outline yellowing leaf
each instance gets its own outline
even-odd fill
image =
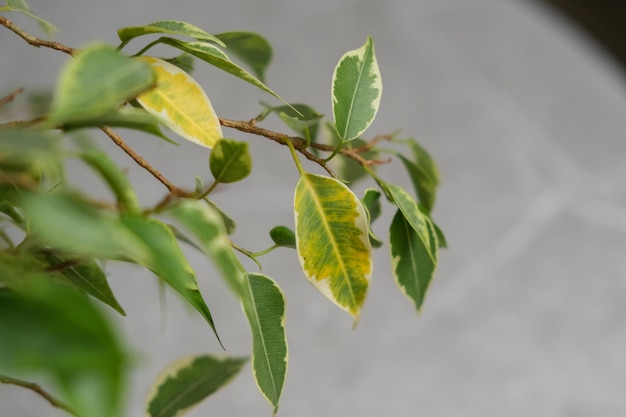
[[[151,64],[157,76],[157,87],[138,96],[137,100],[145,110],[156,116],[169,128],[185,139],[206,147],[212,148],[223,136],[219,120],[208,97],[199,84],[188,74],[174,65],[157,58],[145,56],[138,58]]]
[[[372,269],[371,245],[368,236],[367,216],[361,203],[348,187],[335,179],[307,173],[303,173],[296,187],[295,198],[296,245],[302,269],[309,280],[320,292],[357,319],[366,296]]]

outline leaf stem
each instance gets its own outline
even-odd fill
[[[53,396],[46,391],[37,384],[14,378],[0,374],[0,383],[14,385],[29,389],[35,392],[41,396],[49,402],[53,406],[57,408],[61,409],[74,416],[79,417],[76,411],[74,410],[68,405]]]
[[[325,162],[328,162],[332,160],[343,148],[344,143],[339,143],[341,144],[338,144],[332,152],[332,153],[329,157],[325,159]]]
[[[214,180],[212,184],[207,188],[207,190],[202,193],[198,198],[198,199],[202,199],[206,198],[218,185],[220,183],[216,180]]]
[[[142,55],[146,52],[151,48],[161,42],[160,38],[148,44],[143,48],[135,54],[133,56],[137,57]]]
[[[271,252],[276,249],[280,247],[281,247],[281,245],[275,244],[269,247],[264,250],[257,252],[252,253],[253,256],[255,257],[259,257]]]
[[[232,248],[249,258],[258,266],[259,270],[262,270],[262,266],[258,260],[256,258],[257,254],[247,250],[243,248],[231,241],[230,240],[230,244]]]
[[[305,174],[306,173],[302,166],[300,162],[293,144],[290,140],[289,142],[288,140],[287,145],[288,146],[293,159],[299,172],[301,176]]]

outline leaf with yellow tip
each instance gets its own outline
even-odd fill
[[[211,149],[223,136],[219,120],[208,97],[199,84],[188,74],[176,66],[158,58],[144,56],[137,58],[151,64],[156,74],[157,80],[156,87],[138,96],[137,100],[145,110],[159,118],[166,126],[185,139]]]
[[[320,292],[357,319],[365,299],[371,275],[372,267],[371,245],[368,236],[367,216],[360,201],[347,186],[332,178],[307,173],[303,173],[296,187],[295,204],[296,245],[302,269],[309,280]]]

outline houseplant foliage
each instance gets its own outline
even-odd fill
[[[118,30],[120,45],[93,42],[77,49],[29,34],[5,17],[14,12],[32,17],[48,35],[55,27],[35,15],[23,0],[8,0],[0,9],[0,25],[33,46],[50,48],[71,56],[61,71],[52,102],[43,114],[27,120],[4,120],[0,128],[0,381],[33,389],[54,405],[76,416],[107,417],[121,415],[129,355],[103,308],[109,308],[124,316],[125,312],[108,284],[102,262],[127,262],[147,268],[203,317],[221,345],[211,312],[199,289],[196,273],[186,260],[182,246],[190,244],[204,252],[241,305],[252,334],[251,358],[208,353],[174,361],[155,381],[145,402],[148,416],[178,416],[226,384],[249,361],[259,390],[276,414],[285,380],[288,360],[284,296],[277,281],[261,273],[244,269],[239,257],[246,256],[261,264],[263,255],[275,249],[289,251],[299,258],[304,277],[334,304],[358,321],[373,272],[372,251],[388,245],[395,283],[418,311],[437,265],[438,248],[446,246],[444,236],[431,217],[439,179],[435,162],[416,141],[391,135],[363,136],[377,114],[383,88],[372,37],[339,59],[331,81],[332,119],[326,120],[310,105],[288,102],[265,84],[264,75],[271,57],[271,46],[261,35],[247,32],[231,32],[214,35],[183,21],[162,21]],[[211,201],[211,194],[218,184],[238,182],[251,174],[252,158],[247,143],[226,137],[223,128],[270,140],[267,146],[286,145],[299,177],[294,193],[294,224],[278,225],[269,231],[269,248],[255,253],[230,239],[236,222]],[[159,139],[183,138],[206,150],[212,180],[206,185],[199,179],[195,190],[179,189],[117,135],[115,127],[131,128]],[[256,117],[244,122],[218,117],[208,96],[190,74],[198,63],[212,65],[267,93],[277,104],[262,104]],[[140,205],[133,185],[116,162],[92,142],[74,139],[84,130],[110,140],[165,187],[163,199],[146,208]],[[114,202],[76,189],[64,168],[68,158],[81,160],[112,190]],[[378,176],[376,165],[394,161],[403,164],[414,187],[409,191]],[[375,236],[370,225],[379,217],[384,206],[395,211],[386,242]],[[58,398],[25,379],[33,372],[54,382]],[[268,130],[260,125],[271,114],[283,121],[288,134]],[[355,182],[369,179],[371,185],[360,198],[351,188]],[[171,49],[169,58],[149,55],[155,44]],[[0,106],[8,106],[21,89],[1,95]],[[306,164],[322,167],[326,175],[309,173]]]

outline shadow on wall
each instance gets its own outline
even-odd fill
[[[548,5],[559,12],[584,31],[608,52],[612,55],[626,75],[626,44],[624,40],[626,36],[626,2],[621,0],[533,0]]]

